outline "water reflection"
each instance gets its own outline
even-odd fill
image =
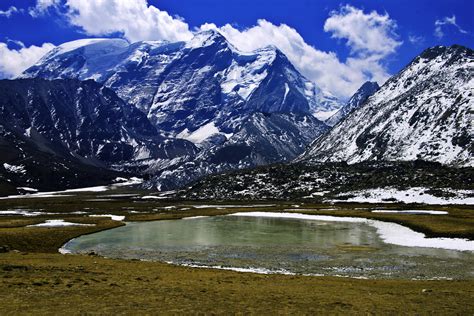
[[[105,256],[125,258],[139,258],[186,263],[243,267],[259,267],[269,269],[283,269],[298,273],[306,273],[376,277],[429,277],[473,278],[474,253],[428,248],[406,247],[385,244],[378,236],[375,228],[363,223],[329,222],[308,220],[254,217],[219,216],[182,220],[130,223],[123,227],[80,237],[67,244],[66,248],[74,252],[83,252],[96,251]]]

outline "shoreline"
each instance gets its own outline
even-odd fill
[[[377,233],[384,243],[408,247],[419,248],[431,248],[451,250],[463,252],[474,252],[474,241],[466,239],[454,238],[428,238],[422,233],[413,230],[406,226],[389,221],[374,220],[369,218],[361,217],[331,216],[299,213],[295,212],[249,211],[243,211],[236,213],[231,213],[224,215],[203,215],[185,216],[172,220],[189,220],[217,216],[235,216],[264,217],[290,219],[323,221],[328,222],[344,222],[363,223],[374,227],[377,231]],[[114,260],[135,260],[165,263],[176,266],[234,271],[246,273],[295,275],[317,277],[341,277],[353,279],[385,279],[383,278],[371,278],[363,276],[314,274],[294,273],[283,269],[275,270],[257,267],[247,267],[247,268],[228,266],[217,266],[196,264],[180,263],[160,260],[146,259],[120,258],[101,256],[102,257]],[[64,243],[57,251],[63,255],[85,255],[85,253],[74,253],[64,247],[73,239],[80,238],[82,235],[73,238]],[[404,232],[403,237],[400,239],[400,229]],[[136,221],[121,222],[125,225]],[[409,279],[401,278],[404,280],[417,280],[415,279]],[[113,228],[117,228],[124,225],[121,225]],[[442,278],[448,280],[451,278]],[[394,231],[398,229],[398,233]],[[88,235],[93,233],[83,234]]]
[[[469,232],[474,215],[470,207],[423,206],[347,203],[341,204],[277,203],[275,207],[245,208],[246,204],[256,204],[255,201],[245,203],[239,208],[219,209],[193,208],[192,204],[208,204],[201,202],[178,201],[170,202],[142,201],[134,203],[131,199],[83,204],[83,199],[91,197],[82,195],[74,199],[43,199],[38,206],[33,200],[17,202],[3,200],[0,204],[5,209],[21,206],[28,209],[42,208],[46,212],[59,212],[37,217],[24,217],[18,216],[0,217],[0,245],[13,244],[20,252],[0,253],[0,268],[5,277],[0,285],[0,289],[5,295],[0,300],[6,312],[56,314],[67,310],[77,314],[92,310],[105,314],[118,309],[129,313],[144,312],[192,313],[214,311],[221,314],[239,311],[264,314],[276,309],[293,313],[312,312],[326,313],[330,311],[343,314],[394,313],[422,314],[428,312],[449,314],[473,311],[474,280],[365,279],[333,276],[313,276],[251,273],[216,269],[211,267],[195,268],[155,261],[151,262],[134,260],[110,259],[92,255],[61,254],[57,251],[69,241],[80,236],[119,227],[125,223],[102,217],[88,217],[91,213],[126,215],[126,222],[182,219],[197,216],[225,215],[240,212],[263,211],[282,212],[296,204],[301,208],[297,212],[311,215],[346,216],[382,220],[394,223],[400,222],[411,229],[414,223],[422,222],[439,235],[460,234],[449,227],[458,228],[458,222],[464,225],[463,233]],[[28,224],[43,222],[47,219],[61,219],[81,223],[96,223],[93,227],[80,226],[56,228],[24,227]],[[380,209],[427,209],[448,211],[449,215],[378,214],[369,210]],[[452,226],[446,226],[446,222],[452,221]],[[359,293],[372,293],[369,297]],[[225,205],[223,201],[213,204]],[[452,299],[443,300],[447,295]],[[73,213],[83,211],[82,215]]]

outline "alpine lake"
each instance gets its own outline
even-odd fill
[[[78,237],[69,241],[61,248],[61,252],[81,254],[97,254],[103,257],[149,261],[158,261],[199,268],[207,267],[249,272],[343,277],[377,279],[474,279],[474,251],[446,249],[419,245],[403,246],[386,242],[375,227],[364,222],[339,221],[298,218],[285,218],[261,216],[246,216],[239,213],[222,216],[198,216],[181,219],[140,222],[128,222],[123,226]],[[468,244],[474,241],[463,240]]]

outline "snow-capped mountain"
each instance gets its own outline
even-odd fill
[[[75,157],[91,165],[105,166],[120,162],[150,158],[173,158],[180,155],[193,155],[196,151],[195,145],[187,141],[166,139],[160,135],[142,112],[122,100],[111,90],[91,80],[81,81],[73,79],[50,80],[34,79],[0,80],[0,124],[2,128],[23,135],[37,146],[40,150],[63,157]]]
[[[344,118],[351,112],[358,108],[372,95],[380,88],[377,82],[372,82],[368,81],[363,84],[344,106],[340,108],[337,112],[328,119],[324,121],[327,125],[332,126],[336,125],[340,121]]]
[[[303,152],[308,144],[328,128],[324,123],[315,118],[312,114],[336,109],[341,106],[337,98],[319,88],[300,74],[281,51],[272,46],[249,53],[240,52],[219,33],[214,31],[199,32],[190,42],[139,42],[131,44],[122,39],[102,39],[82,40],[63,44],[52,51],[24,73],[22,77],[93,79],[115,91],[119,97],[142,111],[154,127],[165,137],[186,140],[195,144],[200,150],[198,154],[174,159],[160,157],[140,164],[130,161],[117,167],[156,175],[151,182],[159,188],[170,179],[175,182],[183,183],[210,173],[293,159]]]
[[[321,91],[315,84],[306,79],[296,70],[283,53],[275,47],[267,47],[251,53],[242,53],[230,44],[220,33],[213,31],[199,33],[189,42],[170,43],[166,42],[139,42],[130,44],[120,39],[103,39],[81,40],[64,44],[53,50],[21,76],[26,77],[39,77],[51,79],[62,78],[93,79],[113,89],[122,98],[142,110],[159,130],[167,131],[174,135],[188,135],[211,122],[221,134],[235,133],[239,128],[241,121],[234,117],[255,112],[275,113],[312,113],[336,109],[341,106],[337,99],[326,92]]]
[[[315,141],[310,148],[299,160],[305,162],[342,161],[353,163],[369,160],[404,161],[420,159],[458,166],[474,166],[473,118],[474,104],[474,52],[470,48],[454,45],[450,47],[437,46],[426,50],[412,61],[409,65],[398,74],[390,79],[358,109],[353,112],[328,133]]]

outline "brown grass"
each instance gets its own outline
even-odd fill
[[[420,315],[445,314],[469,315],[474,309],[474,280],[458,281],[366,280],[359,280],[346,278],[264,275],[205,269],[197,269],[172,266],[156,262],[113,260],[90,256],[68,255],[57,254],[57,249],[70,239],[85,234],[122,225],[122,223],[103,218],[94,218],[69,213],[84,210],[85,205],[81,198],[57,198],[37,200],[0,201],[0,209],[6,209],[20,205],[24,207],[62,213],[38,217],[0,216],[0,246],[5,245],[21,251],[0,254],[0,314],[162,314],[232,314],[236,313],[257,314],[412,314]],[[374,208],[374,205],[342,204],[335,205],[302,205],[300,213],[364,217],[400,223],[432,236],[466,237],[474,239],[474,210],[469,207],[426,207],[427,209],[448,210],[450,215],[418,215],[378,214],[356,209],[362,207]],[[204,215],[221,215],[250,209],[246,208],[173,210],[165,209],[166,202],[134,202],[121,200],[101,203],[86,203],[93,212],[126,215],[129,221],[176,219],[189,216]],[[25,227],[45,220],[59,218],[72,222],[97,224],[90,227],[85,226],[53,228]],[[281,203],[274,207],[255,209],[259,211],[282,211],[291,207],[291,203]],[[370,251],[343,244],[341,251]],[[413,209],[413,206],[392,205],[388,207]],[[141,213],[129,213],[124,207],[132,207]],[[334,207],[338,210],[322,210]]]
[[[198,269],[179,267],[159,263],[105,259],[87,256],[49,254],[27,254],[9,253],[0,255],[0,275],[2,279],[0,286],[2,314],[150,314],[238,314],[390,314],[445,315],[449,314],[470,315],[474,309],[474,281],[414,281],[392,280],[361,280],[340,278],[273,275],[263,275],[206,269]]]

